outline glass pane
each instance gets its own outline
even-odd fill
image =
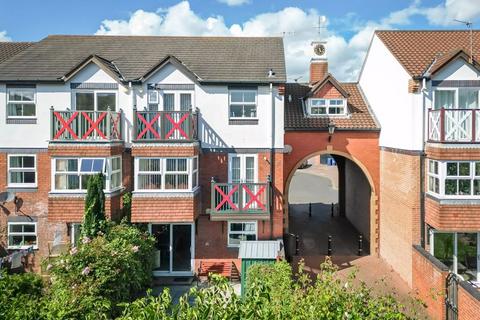
[[[192,238],[190,225],[173,225],[172,249],[172,271],[191,271],[191,242]]]
[[[10,103],[8,104],[7,115],[10,116],[23,116],[23,104],[17,104]]]
[[[9,92],[9,101],[34,101],[34,90],[18,89],[10,89]]]
[[[140,159],[139,162],[139,170],[142,171],[160,171],[160,167],[161,159]]]
[[[86,190],[87,188],[89,179],[94,175],[89,175],[85,174],[80,176],[81,177],[80,181],[81,179],[81,184],[80,189],[82,190]]]
[[[255,232],[255,228],[256,224],[254,223],[245,223],[244,226],[244,230],[250,232]]]
[[[26,168],[34,168],[35,166],[35,158],[32,156],[24,156],[23,159],[23,167]]]
[[[154,270],[161,271],[170,271],[170,225],[164,224],[160,225],[152,225],[152,234],[156,240],[155,246],[154,259]]]
[[[22,163],[23,158],[20,156],[13,156],[9,157],[10,161],[10,168],[22,168]]]
[[[161,174],[139,174],[138,177],[138,188],[141,189],[161,189]]]
[[[455,162],[448,162],[447,165],[447,175],[450,176],[457,176],[458,172],[458,164]]]
[[[24,230],[22,231],[27,232],[35,232],[35,225],[31,224],[25,224],[24,226]]]
[[[100,111],[107,111],[109,107],[111,111],[115,111],[116,109],[116,94],[114,93],[97,93],[97,110]]]
[[[231,105],[230,108],[230,117],[243,117],[243,106],[241,105]]]
[[[470,176],[470,163],[459,163],[459,175],[462,176]]]
[[[256,92],[254,91],[247,91],[243,93],[244,102],[252,103],[255,103],[256,97]]]
[[[342,107],[330,107],[329,110],[329,114],[343,114],[344,112],[344,108]]]
[[[94,111],[94,96],[93,92],[78,92],[75,94],[76,100],[76,110],[87,111]]]
[[[10,224],[9,226],[10,232],[22,232],[23,230],[23,225],[19,224]]]
[[[157,104],[158,102],[158,92],[154,90],[148,90],[148,102],[153,104]]]
[[[30,117],[35,116],[36,112],[35,113],[36,107],[35,109],[35,104],[23,104],[23,116],[28,116]]]
[[[238,91],[232,91],[231,90],[230,95],[231,102],[243,102],[243,96],[242,92]]]
[[[182,93],[181,95],[180,93],[180,110],[183,111],[189,111],[191,108],[192,107],[191,102],[191,94],[186,94]]]
[[[166,159],[166,171],[168,172],[177,171],[177,160],[175,159]]]
[[[475,165],[475,176],[480,176],[480,162],[476,162]]]
[[[37,243],[37,237],[34,235],[26,235],[22,238],[24,238],[24,244],[22,245],[27,245],[31,246],[32,245],[36,245]]]
[[[246,173],[245,171],[246,177],[246,181],[247,183],[251,183],[255,182],[255,164],[254,157],[249,156],[245,158]]]
[[[92,168],[94,159],[82,159],[81,162],[80,172],[92,172]]]
[[[231,223],[230,226],[230,231],[243,231],[243,228],[244,224],[242,223]]]
[[[64,171],[72,172],[76,172],[78,169],[78,163],[77,159],[56,159],[56,171],[59,172],[66,172]]]
[[[459,96],[459,108],[468,109],[474,109],[478,108],[478,97],[479,93],[478,89],[468,88],[459,88],[458,92]]]
[[[103,172],[104,164],[104,159],[94,159],[93,162],[92,171],[95,172]]]
[[[477,233],[459,233],[457,236],[458,243],[457,244],[457,269],[459,274],[467,281],[471,280],[476,281],[477,279]]]
[[[462,195],[470,195],[471,193],[471,180],[459,180],[459,194]]]
[[[112,164],[112,170],[120,170],[121,168],[121,158],[117,157],[118,158],[112,158],[111,162]]]
[[[457,180],[451,179],[446,179],[445,182],[445,194],[448,195],[456,195],[457,193]]]
[[[473,191],[473,195],[480,195],[480,180],[475,180],[473,181],[474,187],[473,185],[474,190]]]
[[[453,270],[453,265],[454,243],[454,237],[453,233],[434,233],[434,256],[452,270]]]
[[[435,93],[435,99],[434,108],[437,109],[445,108],[446,109],[452,109],[456,106],[454,106],[455,98],[455,91],[451,90],[436,90]]]
[[[174,111],[174,95],[173,93],[163,94],[163,103],[164,111]]]
[[[79,189],[79,176],[75,175],[67,175],[61,174],[63,175],[56,175],[55,178],[55,189],[60,190],[75,190]]]
[[[12,246],[19,246],[23,244],[23,236],[18,236],[14,235],[16,236],[9,236],[9,245]]]
[[[326,100],[322,99],[313,99],[311,100],[310,101],[312,106],[325,106],[326,104]]]
[[[249,117],[253,118],[257,116],[256,110],[256,106],[254,105],[245,105],[244,108],[244,117]]]
[[[239,183],[241,178],[240,176],[241,172],[240,171],[240,157],[232,157],[231,160],[231,182],[234,183]]]
[[[111,188],[116,188],[120,186],[121,186],[121,179],[122,175],[121,172],[117,172],[117,173],[112,174],[111,181]]]
[[[23,175],[23,182],[26,183],[35,183],[35,172],[24,172]]]
[[[187,169],[187,159],[177,159],[177,166],[178,166],[177,170],[180,171],[185,171],[186,173]]]
[[[10,183],[22,183],[25,181],[23,181],[24,179],[23,172],[10,172]]]

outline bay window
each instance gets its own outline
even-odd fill
[[[112,91],[98,90],[99,91],[85,90],[80,91],[76,90],[74,96],[74,100],[75,110],[80,111],[106,111],[110,108],[110,111],[116,111],[116,104],[117,97],[116,92]]]
[[[257,90],[253,89],[229,89],[229,105],[230,113],[229,111],[230,118],[236,119],[249,118],[257,118]]]
[[[253,241],[257,240],[257,222],[228,222],[228,247],[240,247],[240,241]]]
[[[77,191],[84,191],[87,189],[88,179],[93,175],[100,173],[104,173],[104,186],[106,191],[111,191],[120,188],[122,185],[122,174],[121,157],[114,157],[110,158],[59,158],[53,159],[52,170],[53,190],[66,192]]]
[[[37,187],[36,159],[36,155],[8,155],[8,187]]]
[[[34,118],[36,115],[35,88],[8,88],[7,93],[7,118]]]
[[[37,237],[37,222],[8,222],[8,249],[24,249],[32,247],[36,250],[38,246]]]
[[[135,158],[135,189],[143,191],[175,191],[194,190],[198,185],[198,157],[192,158]]]
[[[347,108],[346,107],[346,99],[327,99],[309,98],[307,104],[308,110],[307,110],[310,115],[318,116],[321,115],[346,115]]]
[[[480,161],[443,161],[429,160],[427,173],[428,177],[428,192],[449,198],[480,197]]]

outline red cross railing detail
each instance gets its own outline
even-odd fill
[[[197,115],[190,111],[140,111],[134,110],[134,126],[133,131],[134,141],[150,142],[167,141],[192,141],[197,139],[197,135],[196,131],[197,125]]]
[[[260,213],[262,214],[269,213],[270,209],[270,203],[269,196],[271,187],[270,182],[262,183],[219,183],[212,181],[211,207],[210,212],[212,214],[251,214]]]
[[[121,112],[105,111],[54,111],[52,107],[51,112],[51,141],[74,141],[78,142],[87,141],[99,141],[108,142],[122,139],[122,119]]]

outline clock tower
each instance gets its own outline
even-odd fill
[[[324,79],[324,78],[328,73],[328,67],[327,54],[326,41],[313,41],[311,44],[312,52],[311,50],[310,71],[310,85],[315,83]]]

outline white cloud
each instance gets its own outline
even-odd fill
[[[228,4],[226,5],[233,6],[239,6],[251,2],[248,0],[217,0],[221,3]]]
[[[305,10],[295,7],[288,7],[278,11],[259,14],[240,24],[227,25],[222,16],[210,16],[206,18],[200,16],[192,10],[188,1],[182,1],[175,5],[152,12],[137,10],[126,20],[104,20],[98,29],[97,34],[132,35],[179,35],[256,36],[284,36],[285,54],[289,81],[302,76],[301,81],[308,81],[308,74],[311,41],[318,38],[318,31],[316,27],[320,14],[316,9]],[[420,0],[414,0],[408,7],[391,13],[378,21],[364,21],[352,20],[353,16],[347,13],[345,21],[353,21],[347,30],[355,33],[348,39],[327,28],[322,34],[327,41],[327,52],[329,61],[330,71],[338,79],[347,81],[356,80],[373,33],[377,29],[390,29],[411,24],[413,16],[422,16],[427,18],[431,25],[441,25],[448,24],[450,18],[472,19],[480,15],[480,0],[446,0],[445,4],[437,7],[425,8],[421,6]],[[221,0],[238,3],[244,0]],[[464,11],[468,13],[463,16]]]
[[[12,41],[12,39],[11,38],[7,36],[7,32],[4,30],[5,31],[0,31],[0,41]]]

